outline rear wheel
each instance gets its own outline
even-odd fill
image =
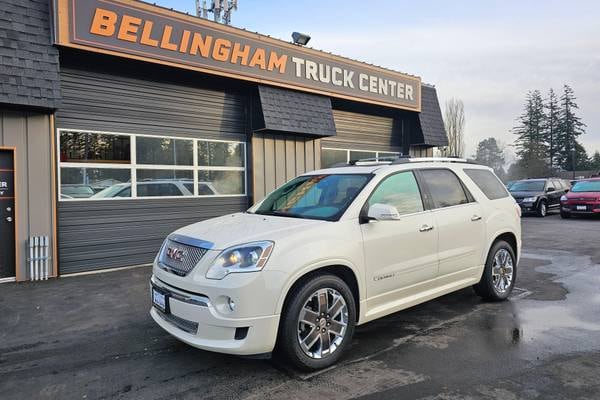
[[[538,205],[536,212],[536,213],[538,217],[545,217],[547,214],[547,205],[546,201],[542,200],[541,200]]]
[[[306,370],[311,370],[325,368],[337,362],[349,346],[354,330],[356,318],[356,309],[353,295],[347,284],[341,279],[336,276],[327,274],[313,277],[295,288],[289,295],[290,300],[284,311],[279,332],[278,345],[279,349],[296,367]]]
[[[506,299],[511,293],[515,283],[517,270],[515,251],[508,242],[500,240],[493,245],[488,255],[482,277],[479,283],[473,286],[474,289],[477,294],[487,300],[494,301],[501,301]]]

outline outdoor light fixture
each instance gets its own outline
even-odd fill
[[[297,32],[293,32],[292,34],[293,42],[298,45],[305,45],[309,42],[311,38],[309,35]]]

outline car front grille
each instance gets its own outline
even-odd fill
[[[159,257],[159,266],[168,271],[180,276],[185,276],[193,269],[206,253],[208,249],[183,244],[170,239],[167,239],[161,249]]]
[[[180,329],[186,332],[193,334],[197,334],[199,324],[196,322],[190,321],[186,319],[178,317],[172,314],[166,314],[158,310],[158,314],[166,321],[170,323]]]

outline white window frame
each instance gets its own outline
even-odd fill
[[[350,153],[351,151],[360,152],[366,152],[375,153],[375,158],[379,160],[379,153],[383,153],[394,154],[399,156],[403,153],[399,152],[381,150],[377,150],[357,149],[339,148],[327,147],[323,147],[322,150],[346,151],[346,163],[350,163]],[[321,156],[322,158],[322,153]]]
[[[57,181],[59,201],[69,202],[76,201],[108,201],[150,199],[174,199],[205,198],[246,197],[248,192],[247,149],[246,142],[242,141],[183,137],[166,135],[155,135],[81,129],[58,128],[56,137]],[[131,197],[93,198],[82,198],[62,199],[61,167],[73,168],[124,169],[130,171]],[[126,164],[66,162],[60,161],[61,149],[60,142],[62,132],[73,132],[122,136],[128,136],[130,140],[130,163]],[[136,137],[146,137],[193,141],[193,165],[188,165],[137,164]],[[137,170],[183,170],[192,171],[194,186],[194,195],[186,196],[137,196]],[[244,193],[239,194],[198,195],[198,171],[209,171],[243,171]],[[217,166],[198,166],[198,145],[199,141],[208,142],[234,143],[242,145],[243,167]]]

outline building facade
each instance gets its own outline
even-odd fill
[[[0,11],[0,53],[2,62],[0,104],[0,193],[2,236],[15,239],[3,241],[0,262],[0,279],[22,280],[150,263],[166,235],[179,227],[208,218],[244,210],[283,183],[301,173],[352,160],[401,155],[432,156],[434,147],[448,145],[435,88],[422,83],[420,78],[377,67],[198,18],[134,0],[4,0],[7,9]]]

